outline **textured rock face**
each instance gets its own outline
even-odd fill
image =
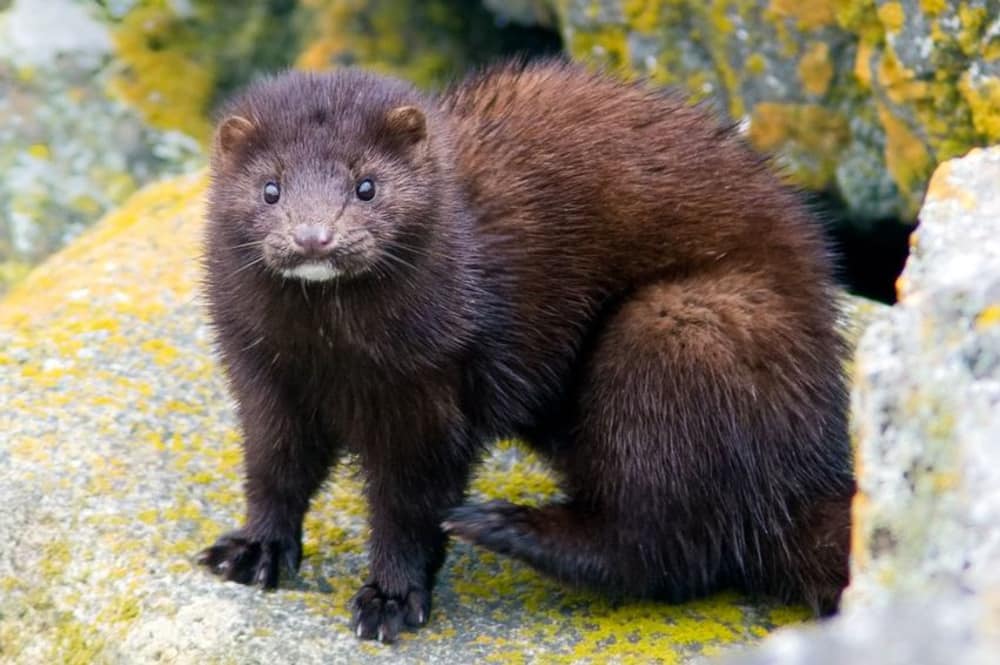
[[[696,96],[711,99],[718,108],[745,126],[752,142],[762,150],[776,153],[797,182],[813,190],[830,189],[845,200],[853,216],[861,220],[895,216],[913,220],[934,165],[963,153],[970,147],[1000,141],[1000,3],[992,0],[551,0],[568,50],[576,57],[597,61],[668,84],[681,85]],[[539,0],[509,3],[512,15],[523,20],[533,14],[544,17]],[[504,1],[489,3],[503,12]]]
[[[348,462],[315,501],[306,522],[305,559],[300,576],[271,595],[220,581],[194,566],[192,555],[242,518],[239,435],[210,343],[196,288],[204,177],[190,175],[141,190],[125,206],[34,271],[0,303],[0,663],[124,662],[236,663],[352,663],[360,660],[468,663],[539,658],[545,662],[680,662],[757,640],[778,625],[805,619],[805,609],[763,605],[729,594],[679,606],[650,603],[613,604],[588,594],[573,592],[540,577],[525,567],[460,545],[453,547],[439,580],[431,623],[391,648],[357,641],[348,629],[347,601],[363,580],[366,571],[365,528],[360,483]],[[475,495],[531,502],[554,492],[554,482],[537,460],[506,444],[483,465],[474,486]]]
[[[877,662],[881,663],[994,664],[1000,651],[1000,186],[1000,146],[942,164],[932,179],[900,287],[900,303],[878,315],[863,335],[856,354],[853,424],[858,453],[859,493],[856,502],[851,586],[845,595],[845,614],[822,629],[778,634],[757,654],[733,662],[797,664]]]
[[[850,603],[869,603],[890,591],[933,591],[936,586],[1000,590],[1000,147],[943,164],[932,179],[906,268],[899,283],[900,303],[871,325],[858,347],[854,401],[855,437],[859,444],[860,492],[856,508],[857,543],[853,553],[856,581],[849,595]]]

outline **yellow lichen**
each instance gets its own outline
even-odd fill
[[[136,107],[151,125],[165,129],[177,129],[204,141],[210,134],[210,126],[206,118],[215,83],[213,73],[206,63],[197,61],[191,56],[192,42],[195,38],[166,4],[155,3],[150,5],[138,6],[128,13],[114,33],[117,55],[123,66],[110,82],[111,92]]]
[[[625,0],[622,8],[629,25],[633,29],[642,32],[653,32],[663,27],[663,22],[661,14],[662,3],[648,0]]]
[[[834,23],[835,16],[833,4],[827,0],[771,0],[767,11],[774,16],[784,19],[794,19],[798,28],[805,31],[815,30]]]
[[[824,42],[814,42],[808,45],[799,63],[798,70],[799,77],[806,91],[813,95],[822,95],[827,92],[834,74],[834,69],[829,57],[829,46]]]
[[[598,62],[603,64],[623,75],[628,73],[627,67],[631,64],[628,52],[627,38],[625,30],[620,26],[609,25],[598,30],[582,31],[575,32],[572,36],[570,46],[571,52],[578,57],[591,62]]]
[[[929,83],[916,77],[915,73],[911,70],[906,68],[891,49],[887,49],[880,60],[877,72],[879,82],[889,100],[898,105],[902,105],[930,97],[930,89]]]
[[[796,183],[818,190],[827,185],[832,177],[840,152],[850,139],[850,130],[846,117],[817,105],[762,102],[756,105],[752,111],[749,132],[749,140],[759,150],[769,153],[781,151],[810,158],[812,162],[802,161],[802,166],[789,174]]]
[[[972,7],[963,2],[958,9],[958,15],[961,22],[961,30],[958,35],[958,43],[964,53],[968,56],[975,56],[980,54],[980,43],[989,15],[985,7]]]
[[[854,67],[854,75],[859,84],[865,91],[871,89],[872,75],[872,59],[874,48],[869,44],[864,41],[858,44]]]
[[[920,6],[923,12],[929,16],[935,16],[944,11],[948,5],[948,0],[920,0]]]
[[[975,81],[970,73],[966,73],[960,80],[959,89],[963,97],[968,104],[971,111],[973,125],[976,131],[980,134],[989,142],[1000,141],[1000,77],[989,77]]]
[[[877,15],[875,0],[831,0],[838,26],[849,32],[858,35],[860,42],[872,45],[880,45],[884,40],[885,30]]]
[[[896,32],[900,30],[904,24],[905,20],[905,12],[901,2],[891,1],[879,6],[877,13],[879,20],[881,21],[887,32]]]
[[[976,318],[976,328],[981,331],[1000,325],[1000,304],[993,304],[983,309]]]
[[[34,158],[42,160],[49,160],[51,157],[51,152],[48,145],[42,143],[38,143],[30,146],[27,151]]]
[[[746,67],[747,72],[754,76],[758,76],[762,74],[766,71],[766,59],[761,53],[753,53],[747,58]]]
[[[931,174],[934,164],[928,149],[916,134],[884,104],[878,104],[878,116],[886,134],[885,159],[888,171],[899,188],[907,207],[907,216],[913,216],[919,207],[922,193],[922,185]]]

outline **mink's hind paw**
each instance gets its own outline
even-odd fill
[[[485,503],[462,506],[450,511],[447,518],[442,524],[442,529],[448,534],[460,540],[485,547],[500,554],[512,554],[520,541],[530,538],[533,542],[534,529],[531,521],[532,509],[500,500],[494,500]]]
[[[196,559],[198,563],[205,566],[213,573],[227,580],[249,585],[257,585],[265,589],[276,589],[279,579],[280,569],[283,565],[289,574],[293,575],[297,572],[302,556],[301,542],[293,538],[280,538],[260,540],[252,539],[241,529],[224,535],[212,546],[200,552]]]
[[[382,642],[394,642],[404,626],[415,628],[424,625],[428,619],[430,608],[430,595],[427,590],[412,586],[404,595],[388,594],[383,592],[376,583],[367,583],[357,592],[350,602],[350,608],[352,612],[351,628],[360,639],[376,639]]]

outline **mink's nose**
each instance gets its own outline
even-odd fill
[[[299,254],[312,258],[324,257],[330,254],[333,247],[333,235],[331,230],[323,226],[312,224],[300,224],[293,229],[291,234],[294,247]]]

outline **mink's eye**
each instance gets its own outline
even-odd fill
[[[278,184],[273,182],[269,182],[264,186],[263,193],[265,202],[269,204],[274,204],[280,199],[280,188]]]
[[[373,181],[369,178],[366,178],[358,183],[356,190],[357,197],[363,201],[369,201],[373,199],[375,195],[375,186]]]

